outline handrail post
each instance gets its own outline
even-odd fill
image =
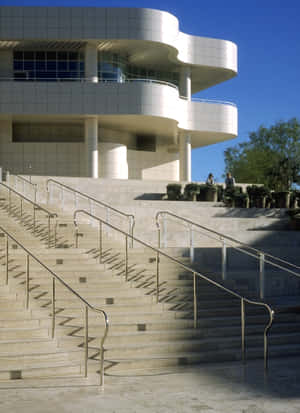
[[[161,248],[161,235],[160,226],[158,226],[158,248]]]
[[[61,187],[61,202],[62,210],[64,210],[64,189],[65,188]]]
[[[102,263],[102,251],[103,247],[102,230],[102,221],[99,221],[99,263]]]
[[[6,266],[6,285],[8,285],[8,281],[9,267],[9,239],[7,233],[6,236],[6,247],[5,245],[6,253],[6,264],[5,262]]]
[[[259,291],[260,299],[264,299],[265,295],[265,257],[263,253],[260,253],[259,262]]]
[[[26,256],[26,309],[30,308],[29,307],[29,286],[30,278],[29,280],[30,262],[30,257],[28,253]]]
[[[129,218],[129,233],[131,236],[130,248],[133,248],[133,229],[134,227],[133,222],[133,218],[131,215]]]
[[[48,248],[50,248],[50,234],[51,236],[50,231],[50,213],[48,216]]]
[[[36,211],[34,203],[33,205],[33,232],[35,235],[36,225]]]
[[[167,246],[167,224],[166,219],[163,215],[162,218],[162,222],[163,234],[162,247],[166,248]]]
[[[37,184],[35,184],[34,189],[34,202],[37,203]]]
[[[246,362],[245,345],[245,305],[244,298],[242,298],[241,301],[241,344],[242,362],[244,363]]]
[[[194,328],[197,328],[198,310],[197,312],[197,281],[196,274],[194,271],[193,276],[193,290],[194,298],[193,302],[194,310]]]
[[[11,216],[11,191],[9,188],[9,213]]]
[[[20,219],[22,222],[23,212],[23,199],[21,196],[20,201]]]
[[[125,235],[125,281],[128,281],[128,237],[129,236]]]
[[[194,254],[193,237],[193,232],[192,225],[190,225],[189,228],[189,240],[190,256],[190,262],[193,263],[194,261]]]
[[[55,308],[56,292],[55,277],[53,277],[52,280],[52,338],[56,337],[55,336]]]
[[[160,259],[159,255],[159,251],[157,251],[156,264],[156,303],[160,302],[159,301],[159,263]]]
[[[227,248],[226,243],[224,238],[221,238],[222,246],[222,279],[225,280],[226,280],[227,276]]]
[[[85,321],[84,322],[85,325],[84,328],[85,333],[84,336],[84,346],[85,350],[84,361],[84,377],[87,378],[88,374],[88,307],[86,304],[84,314]],[[100,373],[101,375],[101,372]]]
[[[75,230],[75,248],[78,248],[78,238],[79,236],[78,231],[78,227],[76,223]]]

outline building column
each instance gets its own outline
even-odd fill
[[[99,177],[98,166],[98,121],[96,117],[86,118],[84,128],[85,134],[85,140],[86,162],[86,173],[87,177],[97,178]]]
[[[97,45],[91,44],[87,44],[85,50],[85,79],[91,82],[96,83],[98,82],[98,52]]]
[[[191,71],[189,67],[187,66],[183,66],[181,69],[180,73],[179,84],[179,92],[180,96],[187,98],[187,100],[191,100]]]
[[[101,177],[109,179],[128,179],[127,149],[127,145],[117,143],[101,142],[100,145],[101,150],[100,153],[100,157]]]
[[[191,139],[190,135],[184,134],[180,136],[179,151],[180,173],[180,181],[186,181],[190,182],[191,180]]]

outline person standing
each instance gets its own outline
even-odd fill
[[[233,176],[232,176],[230,172],[228,172],[226,173],[225,184],[225,190],[230,189],[228,188],[233,188],[235,185],[235,180]]]

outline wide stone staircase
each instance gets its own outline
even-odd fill
[[[48,240],[48,221],[46,216],[37,210],[34,230],[32,218],[32,205],[22,204],[22,218],[18,198],[13,196],[10,209],[7,191],[1,189],[0,213],[0,226],[19,242],[9,241],[8,286],[6,282],[6,250],[5,237],[0,238],[1,259],[0,322],[0,382],[28,380],[39,377],[44,384],[53,376],[76,383],[99,383],[100,340],[103,336],[105,325],[103,319],[93,312],[89,312],[88,349],[88,379],[84,379],[84,309],[76,297],[56,282],[55,319],[55,333],[52,339],[52,277],[34,259],[30,259],[29,308],[26,310],[26,256],[19,244],[24,246],[90,304],[105,311],[109,318],[109,333],[105,342],[104,364],[106,376],[111,375],[163,372],[175,367],[213,361],[241,360],[241,317],[240,300],[223,290],[198,277],[197,282],[197,325],[194,324],[194,289],[193,272],[189,272],[190,262],[186,254],[186,248],[175,247],[163,248],[161,251],[174,257],[178,261],[172,260],[161,254],[159,258],[159,294],[157,303],[157,251],[134,241],[133,248],[129,248],[126,262],[124,237],[112,228],[103,228],[103,248],[99,257],[99,236],[98,225],[83,216],[79,223],[78,249],[75,245],[73,214],[63,211],[54,204],[42,206],[58,214],[56,238],[54,242],[54,224],[51,228],[51,248],[47,248]],[[300,317],[296,312],[277,313],[270,340],[270,357],[298,353],[300,349]],[[248,304],[246,308],[246,334],[247,358],[263,358],[263,331],[268,321],[268,315],[264,308]],[[239,285],[239,294],[251,299],[257,299],[256,292],[245,285]],[[222,283],[220,275],[210,270],[209,279]],[[228,279],[223,285],[228,288],[236,288],[236,281]]]

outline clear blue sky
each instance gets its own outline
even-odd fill
[[[247,139],[249,132],[256,130],[262,124],[269,126],[279,120],[287,120],[292,117],[300,117],[300,0],[212,0],[208,1],[174,0],[112,0],[108,1],[82,0],[46,0],[42,1],[32,0],[0,0],[0,5],[32,5],[65,6],[134,7],[145,7],[165,10],[177,16],[180,22],[180,30],[189,34],[227,39],[237,43],[239,52],[239,73],[236,78],[200,93],[199,97],[234,101],[238,105],[239,113],[239,131],[238,138],[227,142],[193,150],[192,155],[193,170],[192,175],[193,180],[205,180],[208,172],[212,171],[219,182],[224,171],[224,149]]]

